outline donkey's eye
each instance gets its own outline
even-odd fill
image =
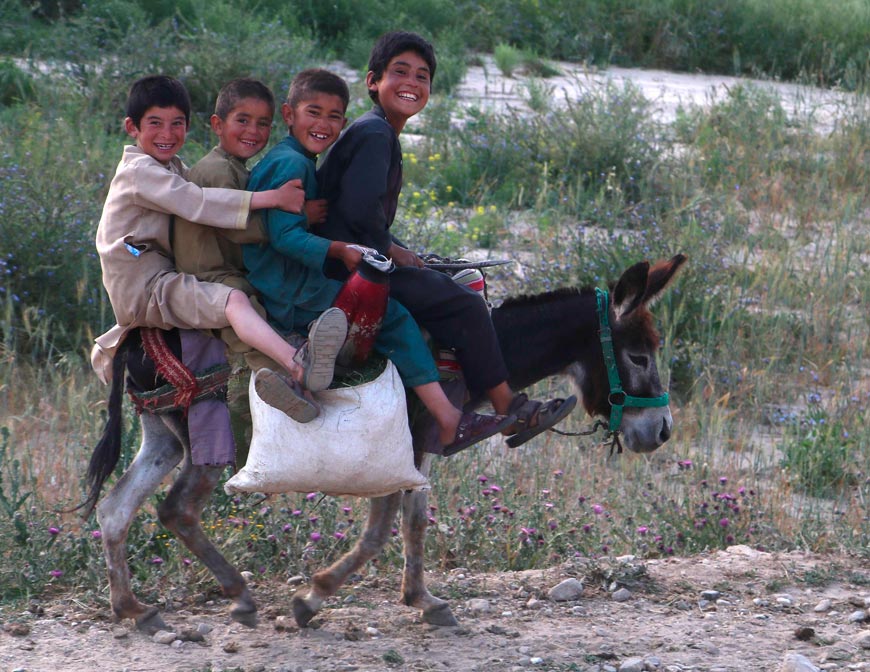
[[[647,368],[649,362],[649,358],[645,355],[629,354],[629,359],[633,365],[643,368]]]

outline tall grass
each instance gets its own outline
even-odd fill
[[[520,451],[478,448],[439,464],[433,492],[428,557],[443,567],[537,567],[575,556],[634,553],[648,558],[743,543],[767,549],[794,548],[867,554],[870,547],[870,384],[866,381],[869,122],[866,96],[847,98],[819,132],[820,112],[808,99],[787,105],[768,89],[735,86],[726,98],[705,108],[685,108],[673,125],[653,119],[650,106],[636,88],[611,84],[556,102],[541,94],[531,115],[462,112],[440,88],[415,128],[417,141],[405,143],[405,187],[396,232],[417,247],[454,256],[475,248],[522,261],[522,279],[512,269],[493,269],[492,298],[568,285],[605,285],[631,263],[685,251],[691,263],[655,308],[662,336],[660,371],[669,383],[676,430],[671,442],[652,456],[608,456],[592,442],[546,436]],[[139,74],[159,69],[183,76],[194,95],[198,121],[184,154],[190,162],[211,144],[204,120],[222,80],[246,73],[262,78],[282,91],[294,71],[333,55],[322,47],[343,40],[358,2],[333,7],[333,23],[316,32],[300,31],[302,15],[330,23],[325,7],[291,2],[298,18],[269,3],[244,14],[234,4],[92,2],[53,23],[16,12],[22,35],[11,35],[3,25],[1,40],[26,52],[20,40],[48,33],[59,39],[30,45],[31,62],[0,65],[0,601],[75,587],[83,595],[101,585],[104,570],[94,520],[82,521],[54,510],[81,501],[82,474],[100,428],[105,395],[85,363],[92,336],[112,322],[91,245],[109,177],[125,140],[119,130],[125,87]],[[476,42],[455,25],[492,23],[493,33],[475,32],[544,55],[563,55],[569,43],[583,52],[573,56],[619,62],[627,47],[589,27],[634,25],[642,39],[630,62],[754,70],[749,27],[736,10],[721,3],[587,3],[583,32],[555,1],[534,14],[526,6],[492,1],[443,32],[451,47],[435,81],[459,80],[465,59],[459,46]],[[238,567],[269,574],[308,572],[347,548],[360,531],[365,502],[292,496],[231,498],[218,491],[204,516],[210,533]],[[130,530],[133,577],[142,594],[209,589],[208,573],[159,524],[152,505]],[[850,44],[839,10],[801,15],[802,1],[740,4],[761,26],[788,13],[784,43],[810,29]],[[802,69],[818,81],[833,83],[842,49],[828,48],[827,62],[771,60],[773,73]],[[462,6],[435,1],[405,8],[409,28],[431,12],[442,18]],[[337,53],[362,55],[379,27],[376,14]],[[138,441],[134,415],[126,418],[125,461],[134,453]],[[540,395],[567,394],[561,381],[542,383]],[[382,563],[399,563],[399,545],[391,542]],[[58,59],[42,75],[35,57]],[[568,429],[586,425],[578,413]]]

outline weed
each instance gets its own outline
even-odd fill
[[[521,51],[515,47],[508,44],[497,44],[494,50],[494,57],[496,65],[503,75],[508,78],[512,77],[514,72],[523,61],[523,55]]]

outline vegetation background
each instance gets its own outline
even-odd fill
[[[637,260],[687,252],[691,264],[655,310],[662,329],[661,372],[669,379],[677,431],[667,446],[652,456],[607,459],[604,450],[566,438],[545,437],[521,451],[480,449],[440,464],[432,497],[429,558],[442,566],[513,569],[545,566],[571,556],[688,554],[738,543],[766,549],[800,548],[870,556],[870,440],[867,336],[870,134],[866,90],[870,52],[870,5],[862,0],[565,0],[260,2],[95,0],[90,2],[0,0],[0,508],[0,609],[30,597],[74,589],[81,598],[105,602],[103,561],[96,522],[55,512],[80,501],[86,461],[102,426],[106,391],[89,371],[89,343],[112,322],[92,242],[103,200],[123,143],[123,103],[129,83],[146,73],[165,72],[181,77],[192,93],[196,115],[183,157],[192,164],[211,146],[207,118],[219,87],[233,76],[257,76],[281,93],[297,70],[339,62],[362,74],[373,38],[397,26],[431,37],[440,53],[433,100],[412,130],[418,141],[408,145],[401,217],[405,237],[421,248],[452,256],[478,247],[523,260],[524,280],[493,276],[503,291],[537,292],[563,285],[600,285]],[[360,531],[366,503],[304,496],[230,498],[218,490],[206,513],[207,524],[232,562],[252,572],[282,575],[306,572],[348,548]],[[673,123],[654,119],[649,101],[631,85],[590,88],[573,100],[558,101],[546,78],[558,71],[557,59],[603,68],[614,64],[786,79],[855,93],[835,109],[819,109],[809,99],[787,106],[768,90],[745,83],[711,106],[681,109]],[[180,549],[148,508],[130,531],[130,550],[137,591],[149,602],[166,590],[195,591],[212,586],[206,571]],[[499,114],[460,107],[451,93],[480,54],[491,54],[502,73],[523,80],[529,109]],[[125,464],[135,454],[138,425],[132,412],[125,423]],[[366,97],[356,86],[351,117],[366,108]],[[397,543],[379,563],[400,562]],[[567,392],[554,380],[546,393]]]

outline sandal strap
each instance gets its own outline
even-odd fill
[[[519,430],[526,428],[532,427],[531,423],[533,419],[543,406],[543,402],[529,399],[527,394],[523,393],[519,393],[514,396],[509,407],[509,413],[513,414],[517,416],[516,425]]]

